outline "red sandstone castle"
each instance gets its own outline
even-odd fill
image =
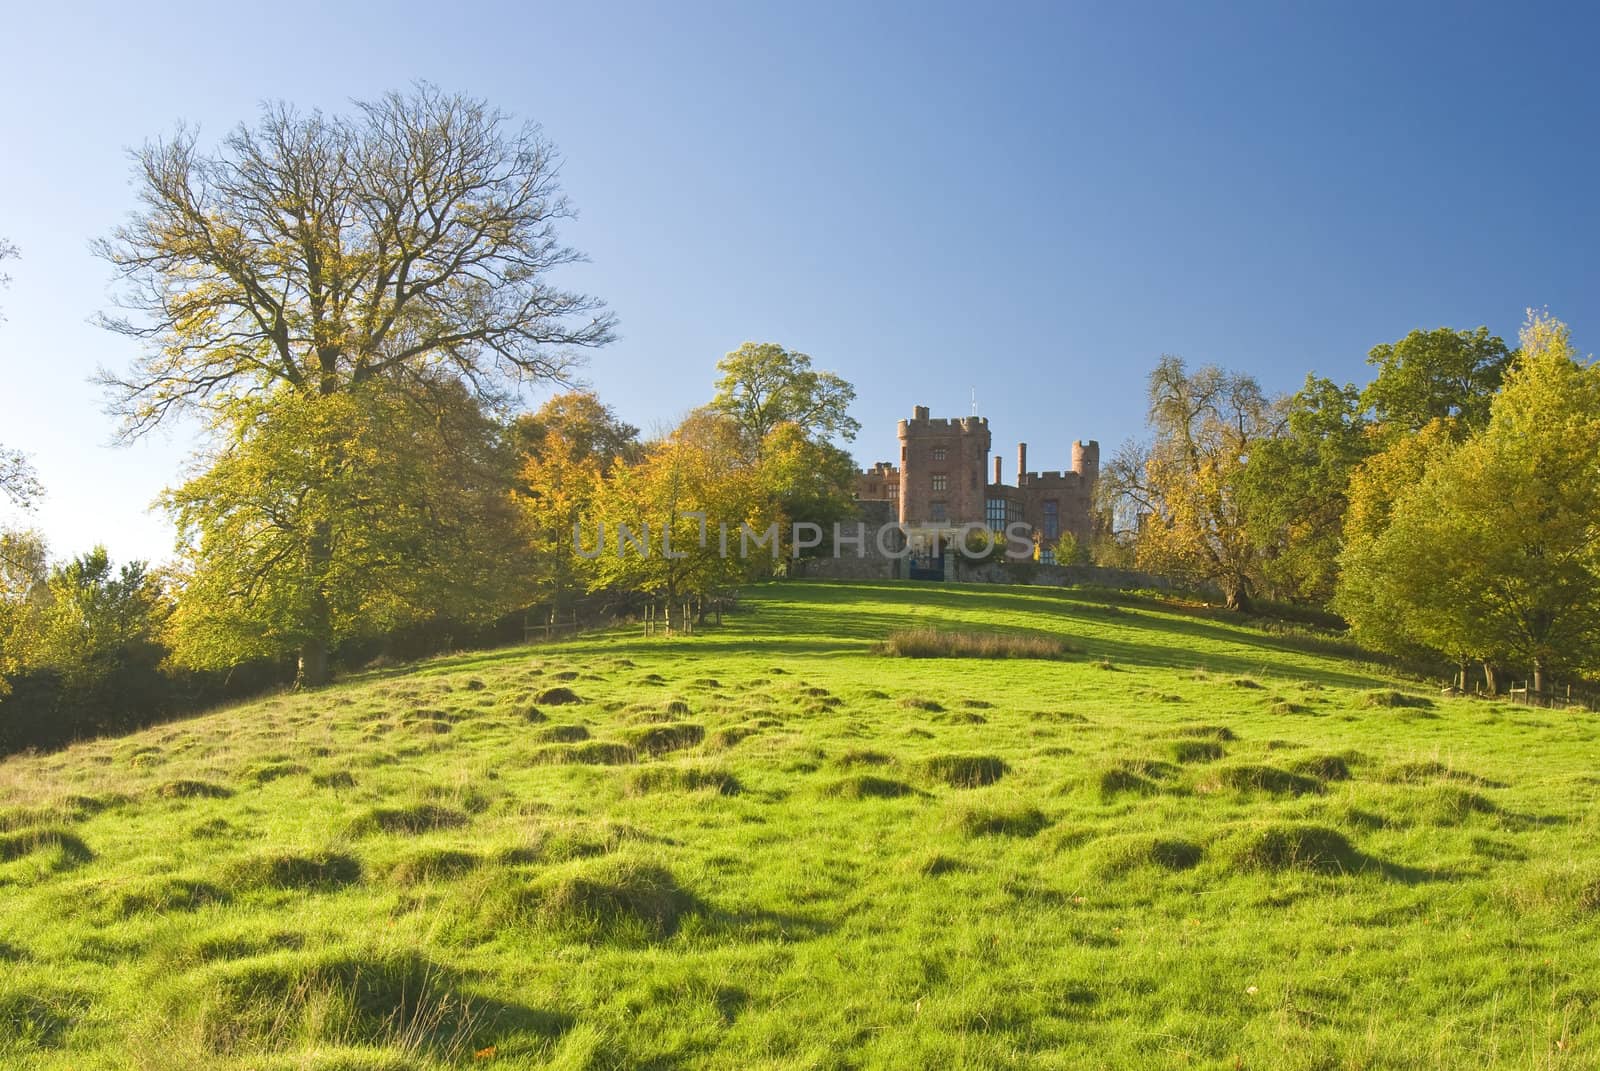
[[[992,480],[988,478],[991,440],[986,417],[931,419],[927,407],[917,406],[911,420],[899,421],[900,463],[879,462],[857,476],[856,495],[859,500],[897,503],[898,521],[916,541],[916,534],[979,524],[998,532],[1017,521],[1032,528],[1046,561],[1061,535],[1070,534],[1085,548],[1093,532],[1093,495],[1099,467],[1099,446],[1095,440],[1074,442],[1070,470],[1028,472],[1026,443],[1018,444],[1016,484],[1002,483],[1002,458],[993,457]]]

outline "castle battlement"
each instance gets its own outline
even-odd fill
[[[1027,469],[1027,444],[1017,445],[1017,482],[1011,486],[1002,481],[1002,459],[995,455],[990,479],[991,439],[988,418],[980,416],[933,418],[926,406],[914,406],[912,418],[898,421],[897,429],[901,450],[899,466],[880,461],[857,475],[857,498],[863,501],[895,502],[900,525],[916,528],[986,524],[995,529],[1018,521],[1031,526],[1046,547],[1068,533],[1084,545],[1092,533],[1092,500],[1099,467],[1099,443],[1095,440],[1078,440],[1071,445],[1070,468],[1035,472]]]

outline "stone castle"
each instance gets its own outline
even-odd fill
[[[994,456],[990,470],[991,437],[986,417],[933,419],[927,407],[917,406],[911,419],[899,421],[900,463],[880,462],[856,475],[856,496],[861,502],[887,502],[914,545],[936,534],[976,523],[998,532],[1019,521],[1031,530],[1043,561],[1050,561],[1059,538],[1070,533],[1085,548],[1093,533],[1093,493],[1098,476],[1099,445],[1093,440],[1073,444],[1070,470],[1034,472],[1027,470],[1027,445],[1018,444],[1016,483],[1003,483],[1001,457]]]

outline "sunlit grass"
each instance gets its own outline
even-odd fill
[[[669,640],[620,631],[562,644],[456,656],[47,754],[0,761],[0,1066],[56,1069],[565,1067],[1076,1067],[1357,1068],[1593,1066],[1600,954],[1600,723],[1587,716],[1440,697],[1304,636],[1269,633],[1151,602],[1048,589],[789,582],[749,593],[723,627]],[[878,648],[895,632],[1026,637],[1072,652],[1065,658],[886,658]]]

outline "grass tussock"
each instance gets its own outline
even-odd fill
[[[467,824],[468,816],[456,809],[433,803],[415,803],[401,806],[373,807],[355,817],[347,824],[347,831],[355,837],[377,833],[414,835],[438,830],[457,828]]]
[[[825,790],[825,794],[834,798],[850,800],[881,799],[892,799],[915,795],[917,790],[903,782],[882,776],[869,774],[857,774],[832,782]]]
[[[227,798],[233,795],[232,790],[224,786],[201,780],[179,779],[165,782],[158,786],[155,791],[156,796],[163,799],[218,799]]]
[[[1222,745],[1214,740],[1177,740],[1170,745],[1170,752],[1174,761],[1181,764],[1207,763],[1223,758],[1226,753]]]
[[[557,724],[538,730],[532,735],[532,739],[538,742],[545,743],[571,744],[589,740],[591,735],[588,729],[582,725],[570,724]]]
[[[1092,842],[1088,853],[1090,869],[1100,877],[1113,878],[1141,869],[1150,868],[1171,872],[1191,869],[1201,861],[1204,853],[1200,845],[1186,839],[1148,834],[1123,834],[1100,838]]]
[[[356,884],[362,880],[363,872],[360,861],[352,854],[331,850],[305,852],[289,850],[271,850],[254,854],[234,862],[225,869],[223,882],[226,887],[238,892],[260,889],[315,891],[329,891]]]
[[[94,853],[81,837],[65,829],[47,827],[43,828],[27,828],[0,836],[0,863],[12,862],[34,854],[48,856],[59,869],[89,862],[94,858]]]
[[[716,767],[681,766],[653,766],[635,771],[628,779],[626,788],[629,795],[643,795],[666,791],[693,792],[709,792],[724,796],[738,795],[743,789],[739,780],[728,770]]]
[[[1028,838],[1036,836],[1050,825],[1050,819],[1036,806],[1017,806],[1008,808],[968,808],[959,813],[957,825],[968,836],[1002,836]]]
[[[1359,700],[1360,705],[1367,708],[1388,709],[1408,708],[1413,709],[1430,709],[1436,705],[1432,699],[1425,697],[1396,690],[1372,690],[1362,694]]]
[[[953,631],[928,628],[893,631],[881,645],[882,652],[892,657],[913,658],[1036,659],[1061,659],[1074,652],[1066,642],[1056,637],[1030,633],[1010,633],[979,631]]]
[[[482,865],[484,859],[478,853],[465,849],[445,847],[428,847],[409,852],[392,862],[386,869],[384,875],[391,882],[404,887],[458,878]]]
[[[624,734],[625,741],[637,751],[652,756],[656,756],[696,746],[705,739],[705,726],[687,722],[652,725],[630,730]]]
[[[555,744],[538,749],[531,758],[535,765],[561,765],[566,764],[611,766],[628,764],[636,761],[638,757],[633,747],[623,743],[593,740],[576,744]]]
[[[294,951],[217,964],[197,973],[168,1009],[171,1022],[193,1021],[208,1048],[218,1055],[238,1055],[292,1038],[316,1048],[320,1045],[394,1046],[450,1062],[470,1055],[495,1018],[457,989],[449,973],[415,951],[376,951],[368,953],[335,950],[326,952]]]
[[[538,693],[535,700],[536,704],[548,706],[575,705],[583,702],[580,696],[570,688],[561,686],[546,689]]]
[[[104,895],[103,906],[112,918],[126,919],[145,914],[163,914],[195,911],[211,905],[229,903],[232,898],[228,891],[219,885],[198,879],[167,876],[146,880],[133,885],[115,888]]]
[[[1335,755],[1317,755],[1296,760],[1290,767],[1292,772],[1323,781],[1348,781],[1352,775],[1349,762],[1345,756]]]
[[[1216,772],[1214,781],[1217,786],[1241,792],[1258,792],[1273,795],[1296,796],[1321,793],[1324,789],[1322,782],[1316,778],[1261,764],[1242,764],[1224,768]]]
[[[524,886],[513,884],[487,900],[490,929],[501,930],[530,925],[568,940],[591,942],[651,943],[669,938],[687,918],[704,911],[698,899],[679,884],[671,872],[660,865],[635,860],[608,858],[579,862]]]
[[[977,754],[946,754],[933,756],[923,761],[918,768],[928,777],[951,787],[962,788],[973,788],[994,784],[1010,771],[1010,766],[997,756]]]
[[[1231,861],[1236,868],[1247,871],[1271,871],[1302,870],[1327,874],[1343,874],[1354,873],[1364,868],[1366,861],[1342,833],[1328,827],[1309,823],[1271,822],[1237,832],[1232,839]]]

